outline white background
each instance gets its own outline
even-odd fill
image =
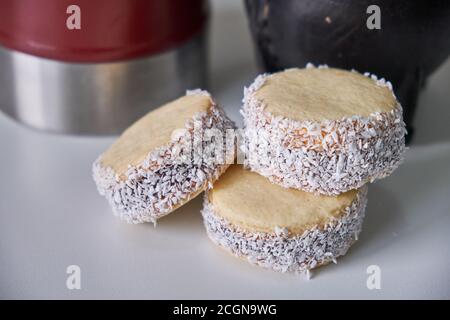
[[[95,158],[111,144],[112,138],[73,137],[47,134],[27,129],[0,114],[0,298],[238,298],[450,298],[450,59],[430,80],[421,97],[415,125],[416,131],[415,142],[407,153],[405,163],[390,177],[371,186],[366,220],[360,239],[345,257],[338,260],[338,264],[319,269],[310,281],[294,275],[277,273],[252,266],[215,247],[207,238],[200,216],[201,198],[197,199],[160,221],[156,230],[151,224],[127,225],[113,216],[106,200],[99,196],[91,177],[91,165]],[[211,90],[233,119],[240,123],[239,109],[243,86],[250,83],[256,71],[242,1],[219,1],[213,1],[211,31]],[[81,290],[67,290],[66,285],[66,267],[73,264],[81,266]],[[366,286],[366,268],[373,263],[381,267],[381,290],[368,290]]]

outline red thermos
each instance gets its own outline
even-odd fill
[[[207,1],[201,0],[0,0],[0,108],[13,117],[33,127],[51,131],[75,133],[118,133],[140,116],[154,107],[181,94],[187,89],[204,86],[206,67],[205,30],[207,19]]]

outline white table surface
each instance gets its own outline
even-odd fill
[[[345,257],[338,260],[338,264],[321,268],[310,281],[294,275],[277,273],[255,267],[232,257],[212,244],[207,237],[200,217],[201,199],[197,199],[160,221],[156,229],[151,224],[129,225],[114,217],[105,199],[99,196],[91,177],[91,163],[114,140],[110,138],[77,137],[47,134],[28,129],[0,114],[0,298],[184,298],[188,299],[221,298],[272,298],[276,299],[337,298],[450,298],[450,59],[431,79],[421,97],[416,119],[415,142],[407,153],[405,163],[390,177],[371,185],[366,219],[360,239]],[[251,44],[241,1],[219,1],[213,1],[213,18],[211,26],[211,91],[224,106],[232,118],[240,123],[239,109],[243,85],[249,84],[255,73]],[[81,290],[67,290],[66,285],[66,267],[77,264],[81,269]],[[381,290],[369,290],[366,286],[366,267],[377,264],[381,269]]]

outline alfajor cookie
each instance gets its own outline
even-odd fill
[[[206,138],[206,132],[214,132],[224,136],[226,129],[232,129],[234,125],[206,91],[195,90],[180,98],[150,112],[127,129],[113,145],[96,160],[93,166],[93,176],[99,192],[107,198],[115,214],[130,223],[153,222],[184,204],[210,186],[228,167],[223,142],[219,139]],[[221,158],[213,151],[218,148],[220,150]]]
[[[272,183],[267,178],[233,164],[205,195],[202,213],[208,236],[216,244],[226,249],[234,255],[243,258],[251,263],[278,271],[307,272],[312,269],[330,262],[336,262],[337,257],[344,255],[357,238],[362,226],[367,198],[367,186],[357,190],[352,190],[337,196],[323,196],[292,189],[287,189]]]
[[[282,186],[327,195],[335,195],[360,187],[366,183],[385,177],[392,173],[400,164],[405,147],[405,126],[402,115],[402,108],[394,95],[391,83],[368,74],[363,75],[353,71],[346,71],[323,66],[316,68],[310,65],[305,69],[290,69],[270,75],[266,74],[260,75],[249,88],[245,88],[242,112],[245,128],[246,166],[267,177],[273,182]]]

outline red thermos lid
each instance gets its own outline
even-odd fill
[[[9,48],[37,56],[58,60],[74,62],[93,62],[112,61],[128,59],[155,54],[175,47],[201,31],[206,23],[207,15],[207,0],[0,0],[0,44]]]

